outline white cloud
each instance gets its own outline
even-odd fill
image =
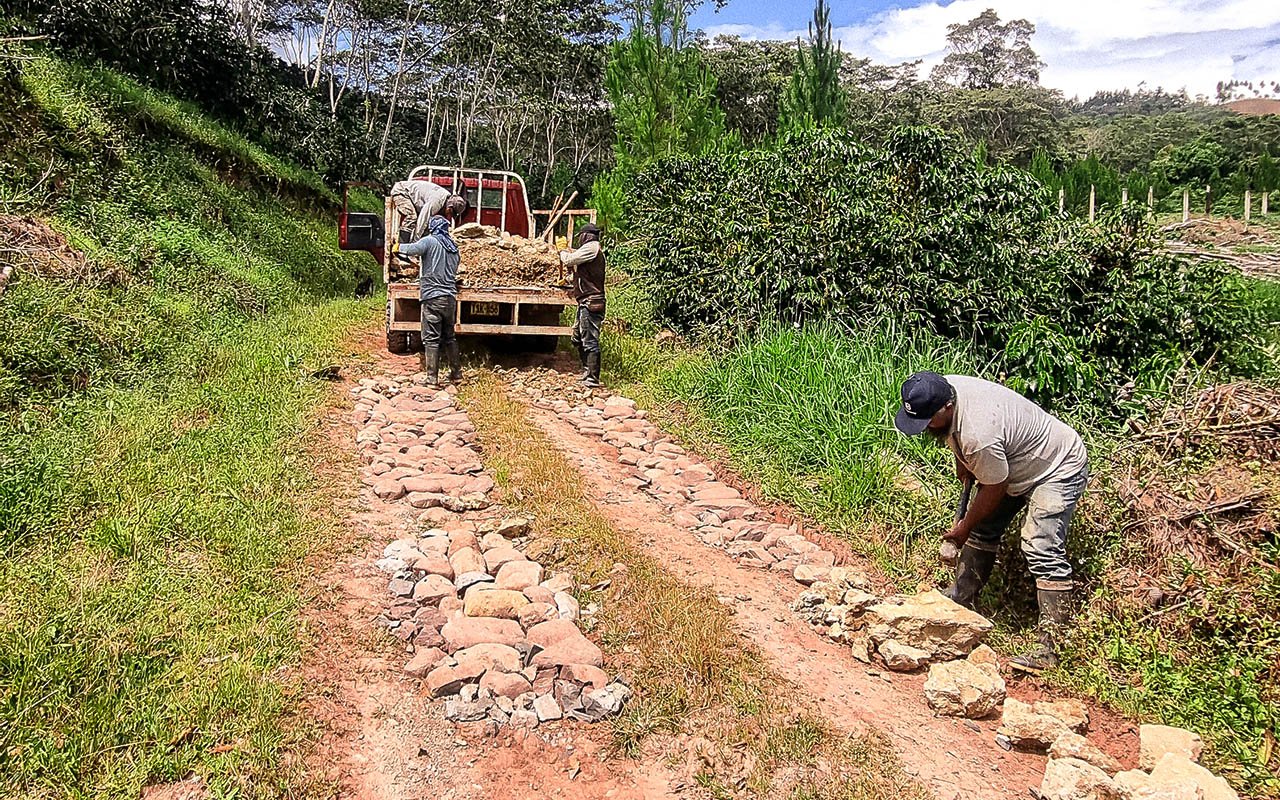
[[[1026,18],[1038,26],[1032,45],[1048,65],[1041,76],[1043,85],[1062,90],[1067,96],[1086,96],[1098,90],[1160,86],[1170,91],[1185,88],[1191,94],[1213,95],[1216,82],[1232,78],[1280,80],[1280,3],[1275,0],[1073,0],[1049,3],[1042,0],[955,0],[947,4],[929,2],[879,13],[860,23],[835,29],[846,51],[884,64],[923,59],[922,75],[943,58],[947,25],[970,20],[987,8],[994,8],[1002,20]],[[748,38],[793,39],[805,30],[786,30],[776,23],[761,26],[725,25],[708,27],[708,34],[728,33]]]

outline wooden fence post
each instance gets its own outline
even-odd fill
[[[1154,212],[1154,187],[1149,187],[1147,195],[1147,206],[1150,212]]]
[[[1246,189],[1244,193],[1244,220],[1247,226],[1251,218],[1251,189]]]
[[[1184,188],[1183,199],[1183,210],[1182,221],[1185,222],[1189,221],[1190,217],[1189,190]]]
[[[1093,222],[1095,218],[1095,202],[1096,198],[1095,187],[1092,183],[1090,189],[1089,205],[1088,218],[1090,222]]]
[[[1058,197],[1059,213],[1061,214],[1065,212],[1065,191],[1064,187],[1059,189]]]
[[[1129,191],[1127,187],[1122,188],[1122,205],[1128,205],[1129,201]]]
[[[1212,205],[1211,186],[1206,184],[1205,191],[1205,210],[1206,218],[1211,218],[1212,214]]]
[[[1265,192],[1262,197],[1261,204],[1261,213],[1263,216],[1267,216],[1269,212],[1268,208],[1269,202],[1269,196],[1270,192]]]

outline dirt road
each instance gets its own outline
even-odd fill
[[[483,429],[472,435],[465,401],[442,399],[446,415],[468,431],[457,438],[486,468],[467,467],[467,485],[485,487],[479,509],[420,509],[380,488],[370,455],[378,444],[368,434],[369,402],[394,409],[400,398],[428,398],[411,392],[415,360],[388,356],[370,337],[367,363],[345,370],[339,404],[326,424],[336,465],[332,476],[336,508],[347,522],[349,548],[321,568],[310,619],[315,641],[307,666],[309,724],[318,725],[318,745],[303,770],[339,798],[593,797],[698,797],[697,777],[672,754],[694,729],[674,739],[660,736],[635,759],[613,754],[608,726],[563,719],[528,728],[507,724],[445,721],[443,701],[431,699],[422,679],[405,675],[405,665],[416,648],[386,631],[397,600],[388,593],[388,574],[376,566],[392,541],[421,534],[424,515],[443,528],[462,520],[476,526],[519,505],[519,489],[500,475],[495,487]],[[575,389],[567,363],[544,359],[490,374],[525,411],[522,424],[582,473],[586,502],[626,539],[692,589],[706,586],[731,614],[738,637],[762,654],[775,680],[806,696],[833,729],[853,734],[878,731],[888,738],[904,770],[937,799],[1025,797],[1044,772],[1045,756],[1004,750],[994,742],[998,718],[970,721],[934,716],[922,695],[923,674],[899,674],[854,660],[848,650],[815,631],[790,608],[802,587],[791,578],[791,563],[765,564],[775,556],[724,539],[750,525],[773,529],[773,540],[795,547],[794,563],[828,564],[833,560],[819,535],[804,536],[732,488],[744,479],[720,475],[656,428],[627,401]],[[1136,759],[1136,735],[1127,721],[1093,708],[1090,740],[1128,765]],[[1009,683],[1009,696],[1039,700],[1042,687],[1027,681]]]

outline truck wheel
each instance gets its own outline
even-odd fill
[[[388,330],[386,335],[388,351],[393,354],[404,355],[418,352],[423,349],[420,332]]]

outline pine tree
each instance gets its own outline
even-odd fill
[[[809,43],[806,48],[797,39],[797,63],[783,107],[780,128],[785,131],[821,127],[841,127],[846,121],[845,97],[840,78],[840,73],[843,57],[839,42],[833,41],[828,0],[817,0],[812,21],[809,26]]]

